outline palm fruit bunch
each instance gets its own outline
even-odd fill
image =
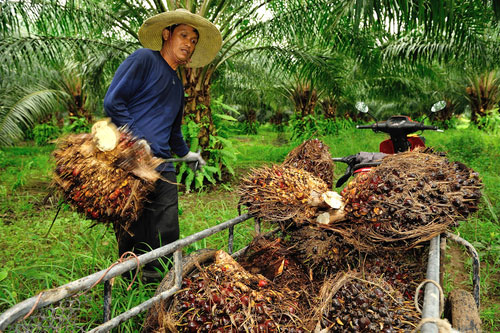
[[[182,279],[182,288],[174,296],[166,312],[159,312],[159,316],[155,323],[147,322],[148,327],[163,332],[290,332],[305,332],[299,316],[294,315],[297,307],[296,297],[298,293],[280,287],[261,275],[248,272],[229,255],[223,251],[217,251],[214,263],[201,269]]]
[[[305,140],[303,143],[289,152],[282,165],[303,169],[310,172],[317,177],[323,180],[329,188],[332,188],[334,172],[334,164],[331,157],[328,146],[318,139]]]
[[[477,210],[481,194],[482,183],[477,173],[460,162],[452,162],[439,154],[422,150],[415,150],[385,157],[380,165],[366,173],[361,173],[341,193],[344,199],[346,217],[352,222],[336,226],[335,229],[361,250],[369,250],[403,248],[408,249],[419,243],[426,241],[443,232],[451,225],[456,225],[458,220],[463,219],[470,213]]]
[[[362,275],[357,272],[348,272],[340,274],[330,281],[325,282],[320,293],[323,305],[319,306],[321,310],[319,324],[321,329],[328,328],[328,332],[410,332],[416,327],[420,320],[420,314],[411,301],[405,301],[399,292],[391,287],[382,277],[368,274]]]
[[[107,120],[96,123],[93,127],[93,133],[73,134],[59,139],[53,154],[56,166],[53,176],[53,183],[63,194],[68,203],[90,219],[103,223],[110,223],[120,226],[127,232],[131,223],[137,219],[142,209],[147,196],[154,187],[154,183],[161,177],[155,169],[161,164],[162,160],[154,157],[141,143],[136,140],[126,128],[117,129]]]
[[[305,170],[283,165],[274,165],[271,167],[266,167],[251,170],[250,174],[245,177],[241,180],[238,192],[240,196],[239,205],[244,205],[248,207],[248,212],[254,216],[272,222],[279,222],[292,220],[297,224],[305,223],[317,214],[318,206],[323,205],[325,201],[321,196],[328,191],[328,187],[324,181]]]
[[[334,275],[338,272],[347,270],[350,267],[354,267],[358,265],[358,257],[355,252],[354,247],[344,241],[341,236],[328,229],[321,228],[311,225],[304,225],[288,231],[287,243],[291,250],[295,259],[300,262],[311,279],[317,279],[321,280],[328,276]]]
[[[319,281],[313,280],[295,255],[295,250],[291,241],[285,240],[289,237],[279,233],[272,233],[272,235],[260,235],[252,240],[243,253],[238,258],[238,263],[249,272],[253,274],[260,274],[267,278],[280,288],[286,288],[296,291],[300,293],[297,306],[297,312],[303,313],[308,311],[302,305],[311,303],[311,295],[316,295],[318,290],[317,286]],[[307,326],[306,320],[304,320],[304,324]]]

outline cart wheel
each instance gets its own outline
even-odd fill
[[[481,323],[478,310],[472,294],[462,289],[456,289],[451,291],[447,298],[446,311],[447,317],[451,323],[453,328],[462,332],[472,333],[477,332],[481,332]]]
[[[183,278],[195,271],[196,265],[205,266],[215,261],[215,256],[216,250],[212,249],[201,249],[184,257],[182,261],[182,272],[181,274]],[[142,331],[143,333],[152,332],[156,332],[158,325],[158,312],[168,308],[172,299],[170,298],[157,303],[150,308],[146,316]],[[173,287],[175,282],[175,272],[173,267],[165,276],[155,291],[155,296]]]

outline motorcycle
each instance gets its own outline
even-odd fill
[[[393,154],[415,149],[418,147],[425,147],[425,138],[420,135],[416,136],[410,135],[419,131],[432,130],[442,132],[438,127],[430,125],[426,125],[422,122],[414,121],[409,117],[404,115],[395,115],[384,121],[379,121],[370,113],[367,105],[362,102],[358,102],[355,107],[359,112],[368,114],[375,119],[375,123],[368,125],[357,125],[356,128],[361,129],[371,129],[375,132],[381,132],[389,134],[390,138],[383,141],[380,144],[378,153],[368,152],[362,152],[344,157],[336,158],[331,158],[335,162],[342,162],[348,165],[345,174],[336,182],[336,187],[340,187],[353,175],[364,172],[368,172],[371,168],[379,165],[382,158],[388,154]],[[437,112],[443,110],[446,105],[446,101],[440,101],[431,106],[431,112]]]

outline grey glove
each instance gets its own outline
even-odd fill
[[[199,170],[204,166],[207,165],[205,161],[202,157],[200,152],[199,151],[195,153],[190,151],[189,153],[184,156],[180,159],[186,162],[187,162],[189,167],[194,171]]]

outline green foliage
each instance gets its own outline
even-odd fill
[[[489,110],[487,114],[484,116],[479,116],[478,122],[477,123],[477,127],[489,133],[495,134],[499,134],[500,132],[500,115],[499,108],[494,108],[496,109]]]
[[[36,125],[35,126],[32,131],[33,138],[36,144],[40,146],[46,145],[57,138],[59,136],[60,132],[59,128],[56,126],[49,123],[44,123]]]
[[[177,181],[184,184],[188,192],[192,188],[199,190],[204,188],[206,184],[214,184],[223,180],[226,175],[234,175],[233,165],[236,158],[236,151],[231,142],[226,138],[227,134],[225,130],[228,126],[222,126],[222,122],[236,122],[234,118],[223,112],[235,110],[221,102],[221,98],[214,101],[212,110],[214,117],[214,123],[215,127],[220,129],[218,135],[211,135],[209,139],[209,144],[204,156],[208,154],[209,158],[206,165],[202,169],[195,172],[185,163],[178,166]],[[186,117],[183,129],[184,138],[189,144],[191,150],[195,151],[199,149],[198,134],[203,123],[197,123]]]
[[[259,123],[254,121],[255,122],[251,122],[249,121],[246,120],[239,122],[237,127],[242,134],[257,134],[258,129],[259,127]]]
[[[456,129],[459,125],[460,122],[458,118],[454,117],[450,118],[452,119],[448,119],[440,121],[434,121],[431,123],[441,129]]]
[[[350,119],[340,119],[336,120],[324,118],[322,115],[318,116],[309,115],[301,118],[296,114],[294,114],[289,121],[292,133],[291,139],[297,142],[301,142],[316,137],[331,135],[337,135],[342,130],[353,128],[356,124]]]
[[[64,125],[63,130],[62,128],[63,133],[89,133],[91,129],[92,126],[85,117],[78,117],[70,116],[69,118],[70,122],[69,123]]]
[[[430,145],[436,146],[440,150],[446,151],[451,158],[462,162],[474,168],[478,168],[485,169],[489,171],[500,171],[500,167],[498,164],[498,160],[500,153],[500,143],[497,136],[491,134],[472,127],[455,131],[446,131],[445,133],[425,132],[425,136],[429,138],[432,136],[436,140],[430,140]]]

